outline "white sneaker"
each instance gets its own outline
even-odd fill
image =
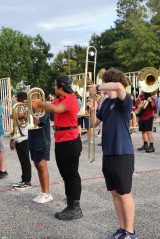
[[[53,200],[53,198],[51,194],[41,193],[41,194],[37,196],[37,197],[33,199],[33,202],[41,204],[49,202]]]

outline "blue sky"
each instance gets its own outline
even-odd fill
[[[34,36],[38,34],[41,34],[45,41],[51,44],[53,54],[55,54],[59,51],[63,51],[65,45],[71,45],[79,44],[83,46],[87,46],[92,34],[94,33],[98,34],[109,28],[114,25],[114,22],[116,18],[116,8],[117,0],[50,0],[0,0],[0,26],[9,27],[13,28],[15,30],[20,30],[22,33]]]

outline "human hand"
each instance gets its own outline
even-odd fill
[[[33,121],[34,125],[39,126],[40,124],[40,120],[35,118],[33,118]]]
[[[42,103],[41,99],[36,99],[32,100],[32,106],[34,109],[38,109],[41,108]]]
[[[150,102],[152,102],[152,97],[148,97],[147,100]]]
[[[97,92],[96,87],[96,85],[92,85],[89,89],[89,93],[92,98]]]

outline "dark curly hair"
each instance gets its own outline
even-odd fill
[[[113,68],[109,68],[111,69],[106,70],[104,74],[103,75],[103,81],[104,83],[113,82],[119,82],[125,87],[127,87],[127,78],[125,74],[121,71],[117,69]]]

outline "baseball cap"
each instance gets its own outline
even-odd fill
[[[71,88],[72,82],[72,80],[67,76],[61,76],[56,78],[56,82],[58,86],[62,86],[67,92],[68,93],[74,93],[73,89]]]

